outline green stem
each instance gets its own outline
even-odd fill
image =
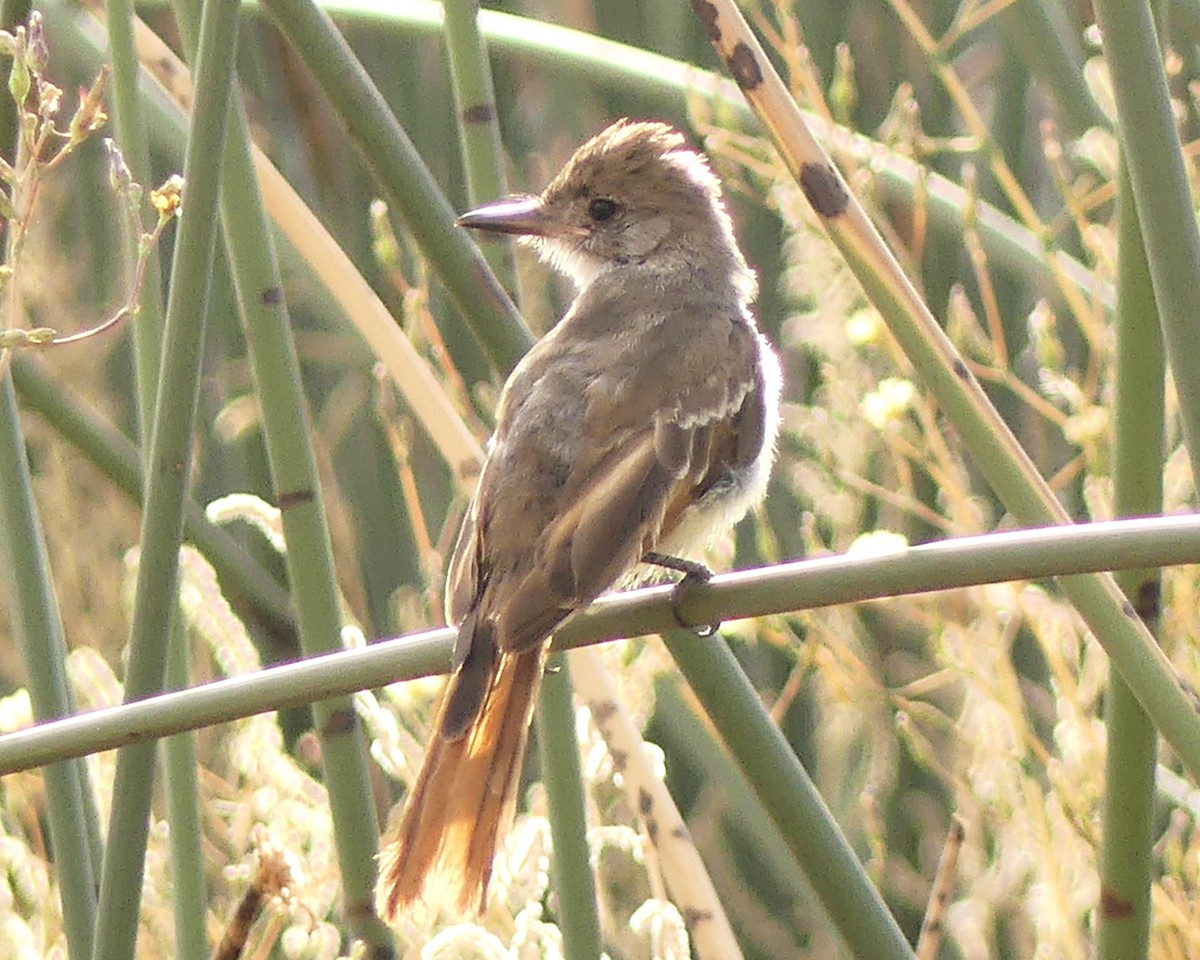
[[[282,512],[289,580],[295,600],[302,649],[306,657],[340,650],[342,621],[335,570],[312,439],[313,432],[273,243],[253,167],[248,124],[240,102],[231,103],[229,128],[220,162],[226,174],[221,191],[221,220],[254,374],[276,500]],[[370,788],[366,748],[350,698],[345,696],[317,702],[313,711],[332,814],[343,889],[343,912],[356,937],[366,942],[376,956],[389,955],[393,948],[392,935],[374,914],[375,861],[379,830]],[[177,0],[176,12],[186,48],[195,51],[199,9],[184,0]]]
[[[163,741],[163,768],[169,830],[177,960],[203,960],[207,954],[206,919],[207,900],[201,844],[200,804],[194,736],[190,731]],[[151,172],[150,153],[141,116],[141,100],[138,85],[140,69],[134,39],[135,14],[132,0],[106,0],[112,81],[111,92],[117,141],[134,180],[149,189]],[[163,316],[160,263],[157,250],[152,250],[146,263],[133,330],[140,435],[143,440],[152,436],[163,339]],[[188,659],[187,632],[179,615],[172,617],[167,666],[170,685],[179,690],[188,687]],[[185,515],[196,508],[189,500],[184,505]],[[127,243],[141,241],[136,237],[125,237]]]
[[[993,20],[1008,39],[1012,54],[1026,64],[1028,69],[1051,93],[1057,105],[1065,133],[1072,138],[1080,137],[1091,127],[1109,127],[1110,123],[1093,96],[1084,77],[1084,53],[1068,22],[1068,15],[1058,0],[1022,0],[1001,10]]]
[[[27,458],[11,378],[0,378],[0,556],[13,624],[13,634],[19,645],[34,715],[40,722],[75,713],[65,669],[67,650],[60,613],[56,603],[46,547],[34,502]],[[90,957],[96,906],[95,881],[99,851],[93,844],[100,834],[88,830],[97,820],[89,779],[81,759],[51,765],[44,771],[51,843],[61,891],[64,925],[71,960]]]
[[[1152,13],[1146,0],[1097,0],[1095,6],[1118,112],[1120,138],[1142,232],[1165,346],[1179,399],[1178,410],[1195,479],[1200,477],[1200,377],[1194,374],[1200,367],[1200,234],[1192,206],[1190,187]]]
[[[206,921],[209,902],[205,883],[196,753],[194,735],[189,732],[163,740],[164,787],[166,798],[169,835],[172,900],[175,924],[175,945],[174,960],[205,960],[208,956]],[[173,620],[168,665],[168,686],[175,690],[187,689],[189,680],[187,632],[181,616]]]
[[[135,503],[143,504],[143,475],[138,448],[117,428],[94,413],[85,400],[48,376],[40,363],[30,356],[15,356],[12,365],[13,381],[24,407],[37,412]],[[296,629],[288,595],[271,574],[264,570],[225,528],[210,523],[202,506],[189,499],[184,505],[184,532],[187,540],[199,549],[220,576],[222,591],[241,618],[260,622],[276,635],[287,639]]]
[[[133,33],[135,14],[132,0],[106,0],[107,24],[111,69],[111,96],[117,142],[134,180],[149,189],[151,172],[150,155],[141,113],[141,99],[138,87],[139,67]],[[157,251],[152,251],[147,262],[139,299],[139,311],[134,323],[135,364],[142,440],[152,435],[147,418],[153,413],[162,348],[162,308],[160,263]],[[127,237],[124,242],[133,243],[139,238]]]
[[[61,614],[57,605],[47,551],[33,493],[26,448],[20,425],[11,371],[0,373],[0,569],[4,570],[14,640],[18,643],[34,716],[40,721],[74,713],[74,704],[65,669],[67,650]],[[95,887],[100,850],[100,832],[93,791],[85,764],[78,759],[49,766],[44,772],[50,838],[59,885],[68,951],[72,960],[90,957],[96,909]],[[0,96],[0,150],[11,163],[16,153],[18,110],[11,96]],[[27,21],[32,7],[26,0],[0,0],[0,22],[7,30]],[[11,262],[13,236],[5,235],[6,263]]]
[[[1107,737],[1097,958],[1101,960],[1137,960],[1148,956],[1153,855],[1154,799],[1157,737],[1153,725],[1122,679],[1111,672],[1106,705]],[[1114,509],[1118,516],[1154,515],[1162,511],[1164,436],[1164,363],[1162,337],[1150,274],[1127,173],[1123,166],[1119,177],[1117,346],[1114,415]],[[1119,573],[1116,578],[1149,630],[1158,626],[1161,579],[1158,569],[1144,568]]]
[[[212,162],[223,144],[235,49],[239,6],[237,0],[206,0],[196,79],[196,98],[185,156],[185,192],[172,269],[163,358],[148,467],[148,479],[125,691],[126,701],[137,700],[159,690],[163,686],[171,622],[176,613],[183,509],[192,451],[192,434],[199,389],[199,371],[206,325],[208,285],[213,260],[220,167]],[[154,744],[136,744],[119,752],[114,787],[114,801],[103,868],[94,952],[95,960],[118,960],[133,956],[138,924],[137,894],[141,890],[154,764]]]
[[[754,688],[724,641],[719,636],[703,640],[690,633],[677,630],[663,633],[663,639],[691,687],[808,878],[829,917],[854,956],[866,960],[913,960],[914,953],[802,765],[764,708]]]
[[[1041,578],[1069,572],[1200,563],[1200,517],[1187,515],[985,535],[924,545],[877,557],[831,557],[721,575],[687,593],[677,607],[689,622],[706,623],[969,586],[975,584]],[[363,650],[346,651],[267,669],[260,672],[0,736],[0,776],[147,738],[159,737],[276,709],[284,709],[360,690],[444,672],[450,659],[454,630],[442,630],[378,641]],[[670,630],[676,626],[674,588],[669,585],[606,596],[575,616],[556,633],[556,649]]]
[[[359,690],[444,672],[451,656],[453,632],[445,629],[426,634],[380,642],[363,649],[303,659],[250,674],[207,683],[187,690],[159,695],[0,736],[0,776],[134,742],[157,738],[267,712],[306,705],[325,697],[346,695]]]
[[[479,6],[477,0],[450,0],[445,5],[445,42],[448,55],[456,111],[456,119],[465,167],[468,198],[471,208],[506,194],[502,147],[491,73],[486,45],[479,29]],[[484,255],[496,276],[507,288],[512,289],[515,279],[511,240],[493,240],[480,244]]]
[[[463,316],[498,368],[505,372],[512,368],[533,342],[509,296],[503,290],[473,242],[454,224],[455,214],[426,166],[369,76],[325,11],[309,0],[266,0],[263,4],[315,76],[352,141],[359,147],[374,176],[378,179],[390,210],[399,213]]]
[[[537,724],[543,778],[547,791],[553,854],[553,875],[557,898],[554,911],[563,937],[564,955],[568,960],[598,960],[602,947],[593,874],[590,860],[584,795],[568,659],[562,652],[551,656],[542,684],[537,714]]]

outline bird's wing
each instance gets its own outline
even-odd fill
[[[697,500],[734,471],[745,438],[761,430],[752,359],[747,370],[740,368],[726,383],[706,381],[702,388],[655,409],[639,423],[614,431],[603,426],[611,421],[598,410],[589,414],[588,437],[536,546],[531,561],[485,592],[482,599],[497,627],[497,646],[502,650],[522,650],[542,642],[564,618],[608,589],[671,530]]]
[[[448,622],[455,625],[462,623],[475,604],[479,591],[479,546],[477,510],[482,482],[482,478],[462,522],[446,572],[445,610]],[[460,657],[457,649],[455,655],[456,667]]]

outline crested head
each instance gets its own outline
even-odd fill
[[[704,156],[688,146],[682,133],[669,125],[657,122],[635,122],[622,118],[578,148],[565,166],[543,191],[542,200],[549,208],[564,207],[579,199],[589,199],[614,193],[626,194],[632,191],[645,197],[653,197],[653,206],[674,205],[709,207],[722,204],[720,184]]]
[[[540,248],[547,261],[576,279],[581,287],[612,266],[643,262],[651,267],[695,263],[695,256],[733,256],[745,271],[721,195],[720,183],[703,155],[688,147],[682,133],[664,123],[620,120],[581,146],[540,196],[546,213],[569,229],[543,238]]]
[[[753,296],[754,278],[740,254],[722,198],[720,183],[705,157],[688,146],[681,132],[663,123],[620,120],[581,146],[539,196],[513,199],[482,208],[459,219],[463,225],[520,234],[529,239],[549,263],[573,278],[582,289],[610,269],[631,264],[663,273],[712,267],[728,274],[740,297],[748,301]]]

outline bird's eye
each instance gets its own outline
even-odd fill
[[[619,206],[616,201],[609,198],[601,197],[592,200],[588,206],[588,212],[590,217],[595,221],[600,222],[608,220],[614,216],[619,210]]]

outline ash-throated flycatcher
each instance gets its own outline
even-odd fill
[[[502,391],[487,460],[448,569],[447,617],[459,629],[451,679],[437,716],[434,737],[401,819],[384,844],[377,896],[378,910],[387,920],[416,900],[465,913],[482,910],[496,845],[511,819],[532,710],[552,632],[570,615],[619,582],[649,552],[677,555],[728,529],[763,497],[774,453],[781,378],[778,360],[749,313],[757,283],[739,251],[717,178],[702,155],[688,148],[681,133],[663,124],[619,121],[581,147],[541,195],[506,199],[466,213],[459,225],[527,237],[544,259],[576,280],[578,295],[566,316],[521,360]]]

